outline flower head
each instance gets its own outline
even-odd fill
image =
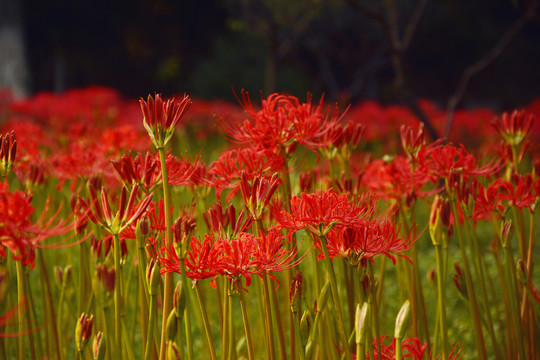
[[[178,103],[174,98],[164,101],[158,93],[154,98],[149,94],[147,101],[140,99],[140,105],[143,116],[143,124],[156,148],[164,148],[172,137],[175,129],[181,119],[192,103],[190,98],[186,94]]]
[[[220,124],[224,132],[235,142],[255,145],[267,149],[275,150],[280,147],[291,150],[299,143],[312,150],[329,144],[329,140],[324,140],[326,134],[337,124],[342,116],[338,116],[337,110],[329,117],[323,113],[323,98],[314,106],[309,94],[306,103],[301,103],[296,97],[273,93],[266,100],[262,100],[262,106],[260,110],[255,110],[247,92],[243,91],[241,105],[251,118],[239,124],[229,124],[222,122]]]

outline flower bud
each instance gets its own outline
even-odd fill
[[[84,313],[82,313],[77,323],[75,331],[75,337],[76,347],[77,351],[82,352],[84,348],[89,340],[92,332],[93,322],[93,314],[89,317]]]
[[[173,308],[170,313],[167,319],[166,326],[166,338],[169,340],[174,340],[176,336],[178,328],[178,317],[176,314],[176,310],[177,309]]]
[[[92,349],[93,356],[94,360],[103,360],[105,359],[106,351],[106,342],[102,332],[100,331],[94,338]]]
[[[516,267],[517,272],[516,270],[517,277],[520,282],[525,285],[527,284],[527,270],[526,265],[522,259],[519,259],[517,262]]]
[[[179,349],[173,341],[169,340],[167,343],[167,347],[166,360],[181,360],[180,353]]]
[[[328,301],[328,299],[330,295],[330,283],[331,282],[327,281],[320,293],[317,301],[318,311],[319,312],[323,311]]]
[[[182,281],[179,281],[175,289],[173,297],[173,306],[176,310],[175,314],[178,318],[178,319],[182,318],[185,310],[187,301],[186,296],[186,294],[183,283]]]
[[[361,344],[365,343],[367,334],[369,330],[369,321],[371,314],[371,307],[368,302],[364,302],[362,307],[358,304],[356,308],[355,322],[356,342],[357,344]]]
[[[161,279],[159,267],[153,259],[150,259],[147,266],[146,272],[147,278],[148,290],[150,295],[153,296],[157,295],[158,290],[160,283],[160,277]]]
[[[509,244],[513,236],[513,224],[511,220],[505,220],[503,223],[501,230],[501,238],[503,247],[505,247],[509,246]]]
[[[400,310],[396,319],[394,337],[397,339],[403,339],[406,331],[409,325],[410,320],[411,316],[411,309],[409,300],[406,300],[402,306]]]
[[[290,305],[292,312],[299,312],[302,292],[303,277],[301,272],[297,272],[294,277],[291,283],[289,293],[289,297]]]
[[[306,346],[308,340],[311,327],[311,318],[309,313],[308,310],[305,310],[301,319],[300,326],[300,334],[302,346]]]

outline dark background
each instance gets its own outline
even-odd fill
[[[205,99],[222,98],[235,101],[231,87],[237,90],[244,88],[254,93],[280,91],[288,92],[303,98],[308,90],[318,96],[324,92],[329,99],[353,103],[368,98],[386,102],[401,102],[404,88],[412,98],[427,98],[444,106],[454,92],[465,68],[486,55],[512,25],[533,3],[525,1],[449,0],[427,1],[409,45],[400,55],[404,78],[403,87],[396,86],[396,76],[388,32],[378,18],[388,19],[388,1],[258,0],[158,1],[95,1],[25,0],[21,9],[29,62],[31,92],[63,90],[97,84],[116,88],[126,97],[137,97],[156,92],[169,94],[186,92]],[[489,105],[499,109],[525,105],[540,94],[540,22],[537,11],[511,40],[496,59],[471,79],[463,95],[462,106]],[[395,0],[398,33],[401,37],[419,1]]]

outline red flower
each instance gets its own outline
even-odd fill
[[[144,154],[138,153],[134,159],[129,151],[118,161],[111,161],[117,175],[125,185],[130,185],[139,184],[146,192],[150,191],[156,184],[160,171],[155,171],[159,165],[157,158],[148,152]]]
[[[110,203],[108,195],[104,187],[101,190],[101,196],[98,198],[97,192],[92,183],[89,187],[90,191],[92,204],[84,200],[80,200],[88,210],[88,216],[94,223],[100,225],[113,235],[118,235],[124,231],[129,225],[137,221],[143,215],[151,201],[153,194],[150,194],[136,205],[136,201],[138,190],[138,184],[135,184],[128,198],[127,189],[123,186],[118,203],[118,209],[113,212]]]
[[[339,257],[347,258],[354,264],[358,264],[361,260],[366,259],[373,261],[373,258],[378,255],[385,255],[395,263],[395,258],[393,254],[398,254],[409,250],[415,240],[408,239],[399,237],[399,229],[389,220],[379,221],[375,220],[355,227],[344,227],[336,229],[332,229],[327,236],[327,245],[330,258]],[[319,260],[324,258],[324,254],[319,254]],[[406,258],[404,255],[399,255]]]
[[[244,204],[255,220],[260,219],[264,210],[281,183],[281,180],[276,173],[269,179],[259,176],[255,177],[251,185],[249,183],[246,174],[242,172],[241,181],[241,188]]]
[[[296,97],[277,94],[271,94],[266,100],[262,100],[262,108],[257,111],[253,106],[247,92],[242,91],[242,98],[241,105],[251,118],[240,124],[228,124],[220,122],[223,131],[235,142],[254,145],[267,149],[276,150],[280,147],[287,149],[293,149],[297,142],[312,150],[329,144],[329,140],[324,140],[324,136],[337,124],[340,119],[336,109],[330,118],[322,113],[323,103],[322,97],[317,106],[312,106],[310,94],[305,103],[300,103]]]
[[[535,119],[534,115],[523,110],[514,110],[511,114],[504,112],[501,118],[497,118],[492,121],[492,125],[497,129],[506,143],[512,146],[517,146],[521,144],[528,134]]]
[[[271,207],[271,212],[278,223],[284,228],[295,231],[305,228],[315,235],[326,235],[334,225],[345,226],[358,224],[373,213],[374,206],[373,198],[366,197],[362,198],[357,198],[350,201],[347,194],[337,195],[331,189],[311,194],[302,193],[300,197],[294,196],[291,200],[291,213],[282,210],[277,203],[273,203]]]
[[[41,243],[51,237],[65,234],[73,229],[73,225],[67,220],[57,220],[60,210],[53,214],[49,213],[49,202],[47,201],[40,217],[36,222],[32,222],[32,217],[35,210],[31,203],[31,197],[20,191],[11,193],[8,188],[7,184],[0,183],[0,256],[6,257],[6,253],[5,248],[9,249],[15,261],[22,261],[23,265],[29,265],[34,266],[35,252],[36,247],[41,248],[66,246],[64,243],[70,239],[64,239],[58,243],[51,245],[43,245]]]
[[[524,208],[529,208],[530,211],[532,205],[536,202],[536,200],[539,195],[535,189],[539,187],[540,180],[538,179],[534,183],[530,174],[523,176],[515,173],[512,177],[513,182],[507,181],[500,179],[493,184],[497,188],[500,199],[507,200],[511,205],[520,209],[520,211]]]
[[[227,198],[227,203],[241,187],[240,180],[241,176],[245,176],[247,180],[251,180],[258,176],[263,176],[268,173],[279,172],[283,167],[283,160],[267,150],[257,150],[253,148],[244,148],[246,149],[233,150],[222,153],[218,160],[217,160],[210,165],[208,173],[209,177],[209,182],[216,188],[216,194],[219,200],[223,190],[227,188],[232,189]]]
[[[468,153],[464,147],[456,147],[450,144],[434,146],[429,148],[419,156],[419,163],[429,169],[431,173],[439,178],[448,180],[451,174],[454,172],[461,175],[466,179],[471,176],[483,176],[487,177],[496,174],[502,167],[499,161],[492,161],[483,166],[479,166],[474,156]]]
[[[14,130],[12,132],[4,135],[0,135],[0,176],[4,177],[8,174],[12,167],[15,160],[17,147],[17,142]]]
[[[174,98],[169,100],[164,101],[158,93],[153,99],[149,94],[147,102],[140,98],[140,105],[143,116],[143,124],[156,148],[163,148],[171,139],[175,129],[183,115],[189,108],[191,104],[191,99],[186,94],[180,102],[176,102]]]

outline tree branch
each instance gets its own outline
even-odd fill
[[[444,133],[445,138],[449,137],[452,127],[455,110],[462,98],[469,82],[473,76],[477,74],[486,68],[497,59],[509,43],[521,30],[532,17],[533,17],[538,6],[535,1],[501,37],[490,51],[483,57],[476,62],[466,68],[462,74],[457,87],[454,93],[449,99],[447,105]]]

